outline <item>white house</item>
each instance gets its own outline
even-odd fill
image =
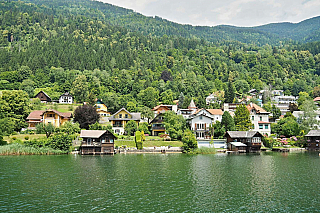
[[[68,92],[66,92],[60,96],[59,101],[60,104],[72,104],[73,102],[73,96]]]
[[[297,97],[293,96],[275,96],[270,99],[274,102],[275,102],[275,106],[280,109],[282,115],[283,115],[287,112],[289,111],[289,107],[290,103],[298,104],[297,103]]]
[[[189,109],[178,109],[177,114],[178,115],[182,115],[185,119],[189,119],[192,114],[194,111],[195,110]]]
[[[208,105],[212,103],[213,104],[214,103],[218,103],[221,101],[218,101],[218,97],[213,93],[211,94],[210,95],[206,97],[206,104]]]
[[[268,112],[256,104],[250,103],[251,104],[247,105],[247,109],[249,110],[252,123],[253,123],[253,131],[257,131],[261,133],[263,135],[265,134],[270,135],[271,133],[271,126],[269,120],[269,116],[270,112]]]
[[[292,114],[293,116],[297,118],[297,122],[300,124],[302,122],[302,118],[304,113],[304,111],[294,111]],[[320,120],[320,111],[318,110],[316,110],[314,111],[315,115],[315,119],[318,123],[319,124],[315,123],[314,126],[318,128],[319,128]]]
[[[194,113],[189,120],[190,125],[192,130],[196,136],[197,139],[206,139],[210,138],[209,129],[210,125],[213,125],[217,121],[221,122],[223,113],[221,109],[201,109]]]

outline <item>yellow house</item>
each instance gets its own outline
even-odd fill
[[[97,113],[99,114],[100,118],[99,122],[102,123],[108,122],[108,117],[112,116],[111,115],[109,111],[108,113],[108,109],[107,106],[102,102],[103,101],[98,99],[95,105]]]
[[[124,129],[125,126],[128,121],[132,120],[136,121],[136,122],[138,126],[141,119],[141,113],[131,113],[124,108],[123,108],[121,109],[111,116],[109,117],[109,121],[111,121],[113,128],[114,132],[118,134],[122,134],[125,132]]]
[[[64,113],[51,109],[50,109],[43,111],[44,110],[40,110],[32,111],[27,118],[27,123],[29,123],[28,128],[31,129],[35,128],[36,125],[40,123],[46,124],[50,123],[54,126],[56,127],[60,127],[62,125],[66,122],[71,120],[72,116],[72,113],[68,112]]]

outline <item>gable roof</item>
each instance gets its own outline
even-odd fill
[[[311,137],[320,136],[320,130],[310,130],[307,135],[304,136]]]
[[[139,120],[140,122],[141,118],[141,113],[131,113],[127,110],[124,108],[122,108],[115,113],[109,117],[109,120]],[[116,115],[120,112],[122,111],[123,110],[128,113],[128,114],[132,116],[132,118],[115,118],[115,114]]]
[[[194,99],[192,99],[188,107],[188,109],[193,109],[191,108],[197,109],[197,108],[193,100]]]
[[[47,112],[53,112],[57,114],[62,117],[67,118],[72,118],[72,113],[70,112],[64,112],[64,113],[51,109],[47,109],[49,110],[36,110],[31,112],[26,119],[29,120],[38,120],[42,119],[43,114]]]
[[[170,108],[169,110],[168,106],[164,105],[160,104],[162,105],[155,106],[152,110],[153,111],[155,111],[162,107],[168,110],[169,112]]]
[[[56,110],[52,109],[46,109],[48,110],[44,111],[42,115],[47,112],[53,112],[57,114],[62,117],[69,118],[73,117],[72,116],[72,113],[70,112],[60,112]]]
[[[100,138],[103,134],[108,133],[110,133],[112,135],[116,138],[116,137],[113,133],[108,130],[81,130],[80,137],[83,138]]]
[[[215,115],[223,115],[223,111],[220,109],[206,109],[210,114]]]
[[[262,134],[257,131],[227,131],[227,133],[225,134],[227,134],[232,138],[251,138],[255,136],[257,135],[255,134],[257,134],[262,137]]]
[[[250,113],[253,108],[258,114],[260,113],[264,113],[269,114],[269,112],[268,112],[261,107],[256,104],[252,103],[250,103],[250,104],[246,106]]]
[[[42,119],[42,116],[45,111],[43,110],[38,110],[34,111],[30,112],[30,113],[26,119],[29,120],[38,120]]]
[[[50,96],[45,93],[44,91],[41,91],[37,93],[34,97],[35,98],[39,95],[37,94],[43,93],[47,98],[51,100]]]
[[[74,97],[68,92],[66,92],[59,97],[61,98],[63,96]]]

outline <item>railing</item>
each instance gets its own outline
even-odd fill
[[[113,127],[123,127],[123,125],[121,124],[113,124]]]
[[[153,126],[152,129],[155,130],[165,130],[165,127],[161,126]]]

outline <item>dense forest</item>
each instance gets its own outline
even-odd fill
[[[320,85],[320,61],[319,46],[315,26],[319,19],[313,18],[309,28],[302,26],[304,22],[297,24],[283,24],[287,29],[281,36],[274,25],[251,28],[240,28],[229,26],[207,27],[197,27],[173,23],[158,17],[146,17],[128,10],[99,2],[86,0],[45,0],[11,1],[0,1],[0,63],[0,89],[24,89],[32,98],[36,92],[43,90],[56,100],[64,91],[71,91],[79,102],[95,97],[102,98],[113,113],[121,107],[130,107],[130,111],[136,111],[142,106],[153,107],[160,102],[169,104],[183,94],[186,101],[182,107],[186,107],[192,97],[199,107],[205,107],[205,97],[214,92],[219,92],[223,101],[223,93],[227,88],[228,82],[232,83],[238,95],[243,96],[252,88],[260,90],[266,88],[283,89],[287,95],[297,96],[301,91],[312,93],[313,88]],[[294,34],[296,25],[302,30]],[[311,43],[302,43],[302,41],[315,41]]]

